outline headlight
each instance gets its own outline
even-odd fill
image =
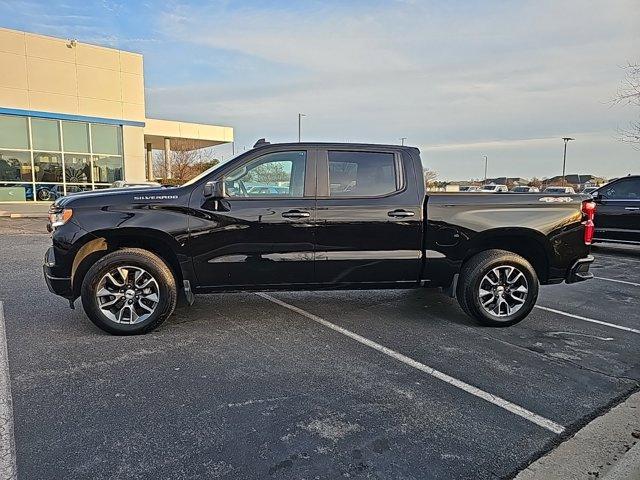
[[[49,221],[52,228],[56,228],[65,224],[72,216],[72,209],[61,209],[59,210],[53,210],[49,212]]]

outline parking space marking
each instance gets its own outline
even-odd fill
[[[17,479],[15,440],[14,435],[12,402],[8,360],[8,351],[6,338],[3,302],[0,301],[0,477],[4,480]]]
[[[640,330],[603,321],[589,318],[578,315],[573,314],[555,309],[547,307],[536,305],[535,308],[565,316],[584,321],[588,322],[602,325],[621,330],[628,331],[633,333],[640,334]]]
[[[640,287],[640,283],[636,283],[628,281],[615,279],[606,278],[604,277],[594,276],[595,279],[612,282],[624,284],[634,286]]]
[[[556,434],[564,433],[565,428],[561,425],[500,397],[482,390],[474,386],[450,376],[431,367],[375,342],[349,330],[332,323],[318,316],[264,293],[259,292],[256,295],[299,314],[311,320],[348,337],[364,345],[436,378],[508,411],[544,428]]]

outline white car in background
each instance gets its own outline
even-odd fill
[[[130,182],[122,180],[118,180],[111,184],[110,188],[125,188],[156,187],[160,187],[162,186],[159,182],[146,181],[134,182]]]
[[[480,192],[493,193],[497,193],[508,192],[508,189],[506,185],[500,184],[491,184],[487,185],[483,185],[481,188]]]
[[[595,186],[591,186],[589,187],[585,187],[580,193],[588,194],[590,195],[594,193],[600,187]]]

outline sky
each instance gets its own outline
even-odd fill
[[[618,131],[640,116],[640,109],[610,104],[624,77],[624,65],[640,62],[640,4],[639,0],[425,1],[416,0],[240,1],[158,1],[0,0],[0,26],[67,38],[138,52],[144,55],[147,117],[228,125],[235,128],[236,152],[252,146],[259,137],[274,142],[297,141],[298,113],[302,113],[302,140],[363,142],[397,144],[405,136],[407,144],[420,148],[425,166],[436,171],[443,181],[484,177],[483,155],[487,155],[490,176],[550,177],[562,173],[563,136],[575,137],[568,147],[567,173],[595,174],[606,178],[640,172],[640,149],[619,141]],[[229,159],[231,146],[220,146],[216,154]]]

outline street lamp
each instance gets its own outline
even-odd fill
[[[487,179],[487,175],[488,163],[488,159],[487,155],[483,155],[483,156],[485,160],[484,178],[484,182],[486,185]]]
[[[301,140],[301,118],[307,115],[300,113],[298,113],[298,141],[300,144]]]
[[[571,141],[576,139],[569,137],[563,137],[564,145],[563,165],[562,180],[562,185],[566,187],[566,160],[567,144],[570,140]]]
[[[401,146],[404,146],[405,140],[408,138],[406,137],[402,137],[400,138],[401,142]]]

